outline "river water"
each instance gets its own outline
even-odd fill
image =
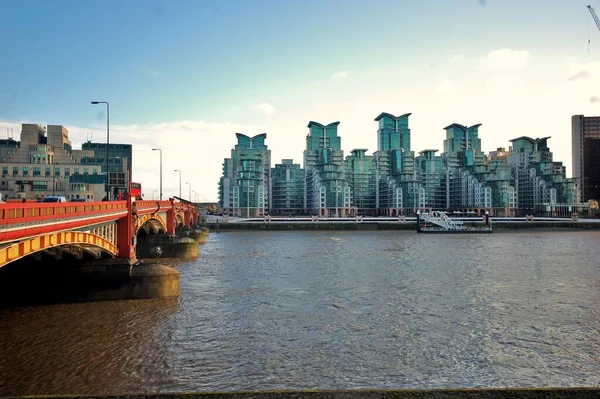
[[[181,271],[182,289],[179,299],[102,302],[0,309],[0,396],[44,394],[99,394],[266,389],[339,388],[388,388],[594,386],[600,377],[600,232],[548,232],[534,231],[480,235],[419,235],[412,232],[238,232],[211,234],[197,261],[175,265]]]

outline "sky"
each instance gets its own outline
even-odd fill
[[[126,0],[83,1],[79,0],[0,0],[0,119],[0,138],[19,137],[21,123],[57,124],[66,126],[75,149],[90,137],[96,142],[106,141],[106,114],[104,105],[90,105],[91,100],[110,102],[110,142],[133,143],[133,179],[142,183],[145,198],[156,196],[159,185],[159,153],[151,148],[163,149],[163,197],[179,195],[179,175],[173,170],[182,169],[182,195],[216,202],[223,159],[230,156],[238,132],[250,135],[266,133],[273,163],[290,158],[301,164],[309,120],[326,124],[340,120],[339,131],[346,156],[355,147],[376,151],[376,116],[383,112],[399,115],[409,112],[413,151],[443,147],[444,127],[456,122],[467,126],[482,123],[479,132],[484,152],[510,146],[511,138],[552,136],[549,142],[555,160],[564,162],[571,176],[571,115],[600,116],[600,33],[585,5],[590,4],[600,12],[600,0],[552,0],[297,0]]]

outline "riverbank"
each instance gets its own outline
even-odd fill
[[[277,391],[233,392],[213,392],[134,395],[122,395],[110,396],[94,395],[93,397],[99,399],[105,398],[116,399],[259,399],[361,399],[365,398],[374,399],[429,399],[452,398],[487,399],[513,398],[532,399],[552,398],[597,399],[600,395],[600,388],[592,387],[588,388],[535,388],[449,389],[420,390],[416,389],[380,390],[335,390],[331,391],[319,390],[309,390],[295,391],[291,390]],[[91,396],[29,396],[29,398],[68,398],[72,399],[87,398]]]
[[[416,223],[411,221],[403,222],[383,222],[379,223],[373,222],[336,222],[329,221],[325,222],[245,222],[239,223],[233,222],[218,224],[211,224],[207,226],[212,230],[218,232],[246,230],[370,230],[399,230],[416,231]],[[600,230],[600,223],[588,222],[574,222],[570,220],[566,220],[562,222],[554,221],[535,221],[531,222],[521,221],[510,222],[506,221],[492,223],[492,227],[494,231],[504,231],[528,229],[570,230],[591,229]],[[465,222],[464,226],[477,226],[481,227],[483,223],[473,223]]]

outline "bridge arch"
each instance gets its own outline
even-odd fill
[[[104,252],[112,257],[117,256],[118,252],[116,245],[104,237],[88,232],[73,231],[71,232],[58,232],[34,237],[10,244],[0,248],[0,267],[4,266],[29,255],[37,254],[41,255],[42,252],[50,253],[56,256],[58,253],[51,253],[51,249],[60,247],[61,251],[77,256],[86,253],[90,254],[97,258]]]
[[[139,233],[141,229],[148,230],[150,229],[158,233],[162,232],[163,233],[167,232],[167,225],[164,219],[158,214],[147,214],[142,216],[138,219],[135,231],[135,236]]]
[[[183,212],[177,212],[175,216],[175,220],[177,228],[178,227],[184,227],[185,225],[185,221]]]

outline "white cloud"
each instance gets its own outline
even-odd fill
[[[452,63],[457,63],[463,60],[464,59],[464,55],[462,54],[455,56],[450,59],[449,63],[454,64]]]
[[[347,79],[348,77],[348,72],[346,71],[341,71],[334,73],[331,77],[332,80]]]
[[[525,50],[518,50],[503,49],[492,51],[480,59],[480,68],[485,70],[496,71],[504,69],[510,69],[519,70],[524,69],[527,65],[529,57],[529,52]]]
[[[460,86],[455,82],[451,80],[447,79],[446,79],[438,85],[437,89],[437,93],[441,95],[456,95],[462,92],[462,90]]]
[[[276,110],[276,108],[272,105],[268,103],[263,103],[256,106],[255,109],[263,111],[266,115],[271,115],[275,114]]]

